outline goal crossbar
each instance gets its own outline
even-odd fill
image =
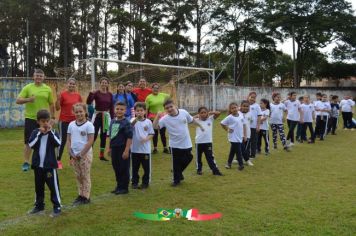
[[[202,68],[196,67],[178,66],[170,65],[158,64],[146,63],[127,61],[118,60],[110,59],[98,58],[92,57],[92,58],[77,60],[80,62],[86,62],[90,64],[91,68],[91,75],[92,89],[96,88],[95,87],[95,61],[99,61],[117,63],[132,65],[146,66],[153,67],[163,68],[178,69],[183,69],[199,71],[204,71],[208,73],[211,77],[212,93],[212,109],[215,110],[216,108],[216,84],[215,69],[211,68]]]

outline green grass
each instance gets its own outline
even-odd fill
[[[25,173],[21,171],[22,157],[22,129],[0,130],[0,203],[0,235],[7,235],[95,235],[123,235],[127,233],[131,235],[307,235],[354,235],[356,231],[356,156],[355,152],[356,132],[339,130],[336,136],[328,136],[324,142],[318,142],[314,145],[297,144],[289,154],[281,150],[273,151],[269,157],[261,155],[256,159],[254,167],[247,167],[240,173],[235,168],[227,171],[223,167],[226,161],[229,147],[225,133],[215,122],[214,149],[217,162],[223,173],[223,177],[212,176],[204,159],[204,175],[196,176],[194,160],[185,172],[185,180],[180,187],[170,188],[171,176],[170,170],[171,162],[169,155],[158,154],[153,157],[153,171],[151,187],[147,190],[131,190],[127,196],[115,196],[109,193],[115,185],[114,176],[110,163],[104,163],[95,158],[92,169],[92,204],[75,208],[69,206],[77,195],[75,177],[72,169],[68,164],[68,157],[64,156],[64,169],[59,171],[59,177],[64,210],[60,217],[53,219],[48,216],[52,207],[49,201],[49,194],[46,189],[46,214],[39,216],[29,216],[25,213],[33,207],[34,197],[34,188],[33,171]],[[223,212],[223,219],[205,222],[192,222],[181,219],[175,219],[169,222],[153,222],[136,219],[132,215],[135,211],[154,213],[159,207],[170,208],[197,208],[203,213]]]

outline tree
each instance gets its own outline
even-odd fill
[[[252,46],[255,45],[266,48],[274,48],[275,46],[274,42],[264,30],[262,27],[262,20],[261,15],[262,5],[260,1],[256,1],[240,0],[236,1],[228,0],[222,0],[219,4],[213,14],[216,31],[215,35],[217,39],[216,43],[221,44],[224,49],[228,49],[234,51],[235,56],[234,65],[235,69],[234,78],[234,85],[242,85],[243,81],[241,77],[242,75],[246,58],[246,52],[248,48],[248,44]]]
[[[293,25],[295,29],[295,39],[298,47],[297,54],[297,84],[293,85],[299,87],[300,80],[305,74],[305,65],[304,61],[317,49],[325,47],[331,42],[341,39],[342,33],[345,32],[345,25],[353,24],[353,20],[351,4],[345,0],[337,0],[339,1],[330,0],[266,0],[266,5],[264,12],[265,26],[273,32],[275,37],[282,41],[287,38],[292,37],[293,29]]]

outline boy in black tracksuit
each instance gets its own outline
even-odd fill
[[[126,104],[121,102],[117,102],[115,106],[115,114],[116,118],[112,120],[110,125],[109,132],[110,143],[109,152],[111,153],[112,163],[116,178],[117,186],[112,192],[117,195],[122,194],[127,194],[130,176],[130,149],[132,141],[133,133],[132,127],[130,121],[125,118]]]
[[[44,185],[46,183],[50,190],[51,196],[51,200],[53,204],[53,210],[52,217],[57,216],[61,213],[61,203],[57,170],[58,166],[55,152],[55,148],[60,146],[61,142],[58,133],[52,130],[50,123],[50,113],[46,110],[40,110],[37,114],[37,121],[40,127],[40,128],[33,130],[33,131],[29,139],[29,146],[33,149],[32,164],[32,169],[34,170],[35,182],[35,190],[36,194],[35,207],[28,213],[35,214],[44,211]]]

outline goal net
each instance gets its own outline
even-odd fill
[[[211,109],[215,109],[216,100],[215,97],[215,73],[214,69],[166,65],[134,62],[95,58],[81,60],[76,62],[75,69],[71,76],[77,79],[79,84],[79,90],[85,98],[90,90],[98,89],[98,83],[101,77],[107,77],[110,81],[110,92],[116,93],[117,84],[131,81],[136,88],[140,78],[145,78],[147,82],[147,87],[151,87],[155,83],[160,83],[161,91],[170,94],[172,98],[180,108],[184,108],[190,112],[197,112],[198,106],[205,106]]]

